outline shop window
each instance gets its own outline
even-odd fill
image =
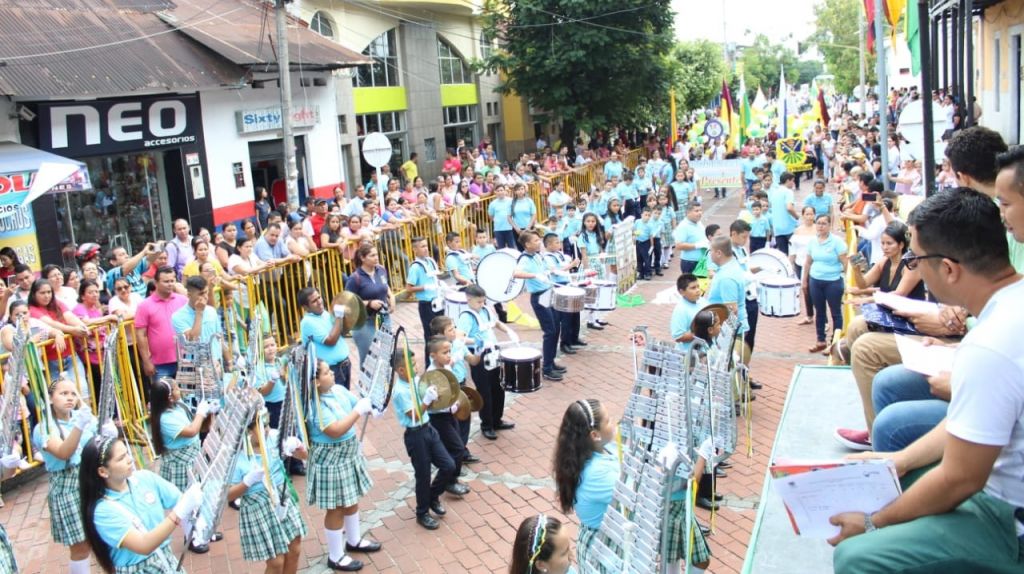
[[[445,137],[445,146],[449,148],[456,148],[458,140],[463,139],[466,144],[472,146],[477,142],[477,127],[478,105],[469,105],[467,106],[451,106],[442,108],[443,121]]]
[[[329,16],[324,11],[317,11],[313,16],[310,22],[310,29],[319,34],[325,37],[333,40],[335,39],[334,26]]]
[[[472,77],[465,63],[462,58],[448,42],[438,37],[437,41],[441,83],[444,84],[460,84],[472,82]]]
[[[353,79],[355,87],[373,87],[396,86],[400,85],[399,80],[397,41],[396,29],[392,29],[373,40],[362,53],[374,60],[373,64],[359,66]]]

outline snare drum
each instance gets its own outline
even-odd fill
[[[772,273],[762,273],[757,275],[758,287],[758,298],[759,310],[762,315],[774,317],[791,317],[799,314],[799,304],[798,300],[802,282],[798,279],[776,275]]]
[[[584,301],[585,306],[591,306],[597,303],[599,288],[595,285],[589,284],[584,287],[585,294]]]
[[[592,304],[586,304],[585,308],[589,310],[600,311],[610,311],[616,309],[616,303],[617,287],[616,283],[609,280],[594,280],[593,287],[597,289],[595,302]]]
[[[502,249],[489,254],[482,258],[477,266],[475,278],[477,283],[487,294],[488,298],[493,301],[502,303],[514,300],[523,290],[525,283],[524,279],[516,279],[514,275],[519,255],[517,251],[509,249]]]
[[[582,288],[567,286],[563,286],[553,289],[552,307],[556,310],[566,313],[578,313],[583,311],[586,292]]]
[[[445,293],[444,300],[444,315],[450,318],[456,322],[462,311],[468,309],[467,297],[465,293],[461,291],[450,291]]]
[[[517,347],[502,351],[500,355],[504,368],[504,386],[506,391],[520,393],[534,392],[541,387],[542,360],[542,354],[540,350],[527,347]]]

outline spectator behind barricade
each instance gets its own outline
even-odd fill
[[[244,309],[249,309],[249,290],[244,278],[248,276],[256,276],[270,266],[253,253],[255,242],[253,238],[246,237],[239,240],[237,254],[230,257],[228,271],[232,275],[241,277],[240,286],[238,290],[238,301]]]
[[[215,254],[218,262],[223,269],[227,269],[230,257],[237,254],[237,247],[239,235],[237,223],[229,222],[223,226],[221,234],[222,240],[216,244]]]
[[[185,266],[195,258],[192,246],[192,238],[188,221],[181,219],[176,219],[173,224],[174,237],[170,240],[166,242],[165,249],[167,256],[167,265],[174,269],[177,277],[180,281]]]
[[[15,274],[15,267],[21,263],[16,251],[12,247],[6,246],[0,249],[0,281],[6,282],[9,277],[13,277]]]
[[[100,291],[99,286],[95,281],[87,280],[80,285],[80,296],[81,302],[74,307],[72,312],[85,324],[87,328],[99,327],[90,332],[83,342],[84,350],[91,374],[93,396],[99,397],[98,391],[101,378],[100,366],[102,358],[102,351],[109,329],[117,327],[105,325],[110,323],[117,316],[112,313],[106,313],[100,301]]]
[[[353,197],[348,201],[346,206],[342,213],[350,218],[354,216],[361,216],[364,212],[364,204],[367,199],[367,194],[365,186],[361,184],[357,184],[355,188]]]
[[[514,189],[514,196],[511,201],[510,212],[511,210],[513,231],[517,239],[523,231],[534,229],[537,222],[537,211],[533,200],[527,197],[527,188],[525,184],[518,184]]]
[[[41,278],[46,279],[53,289],[54,297],[63,304],[66,308],[71,309],[78,305],[79,293],[73,289],[64,285],[64,277],[63,272],[59,266],[50,264],[43,267],[41,274]]]
[[[443,175],[452,177],[453,181],[461,177],[462,168],[462,164],[458,157],[456,150],[450,147],[447,151],[447,159],[443,162],[442,173]]]
[[[895,188],[896,193],[904,195],[921,195],[923,190],[921,186],[922,176],[919,163],[911,155],[904,159],[901,169],[892,179],[895,184]]]
[[[886,191],[882,192],[876,191],[884,188],[883,182],[877,180],[871,184],[871,191],[876,193],[876,200],[870,203],[865,210],[869,217],[863,228],[857,228],[860,239],[858,250],[864,253],[871,265],[878,263],[884,259],[881,247],[881,241],[882,233],[889,224],[899,220],[894,213],[894,202],[898,196],[893,192]]]
[[[142,296],[146,296],[146,282],[142,275],[149,267],[148,257],[152,256],[156,251],[156,245],[152,243],[147,243],[144,248],[133,256],[129,256],[126,249],[119,246],[112,249],[107,256],[112,268],[107,272],[106,277],[107,290],[112,293],[114,282],[119,278],[124,277],[132,287],[132,291]]]
[[[330,214],[320,232],[320,246],[324,249],[334,249],[341,252],[343,246],[342,231],[342,216],[338,214]],[[353,217],[348,220],[350,222],[354,219],[359,221],[359,217]]]
[[[297,261],[299,257],[289,253],[288,249],[283,241],[281,241],[282,227],[280,223],[270,223],[264,233],[254,245],[254,253],[259,259],[269,265],[274,265]]]
[[[200,227],[198,231],[195,235],[195,237],[203,240],[208,243],[212,243],[212,238],[210,230],[204,227]]]
[[[273,208],[269,194],[266,188],[261,186],[256,188],[256,196],[255,209],[256,207],[258,221],[261,228],[265,228],[269,214],[269,213]]]
[[[278,217],[277,222],[286,219],[292,211],[292,207],[286,202],[280,202],[277,206],[276,210],[272,211],[268,216],[267,226],[275,221],[274,215]],[[262,232],[266,230],[266,225],[259,231]]]
[[[293,218],[289,225],[288,233],[284,238],[285,245],[290,253],[300,258],[306,257],[319,250],[319,244],[314,244],[314,240],[306,234],[303,220]]]
[[[416,180],[419,174],[418,171],[418,154],[414,152],[410,154],[409,159],[400,166],[400,171],[405,182],[412,183]]]
[[[326,200],[322,199],[314,199],[313,208],[309,216],[304,219],[298,219],[304,233],[311,238],[317,249],[320,249],[320,236],[321,230],[326,222],[328,208]],[[289,221],[289,230],[294,219]]]
[[[223,268],[218,260],[211,257],[211,247],[208,242],[199,237],[195,237],[192,242],[195,258],[184,267],[183,272],[183,278],[187,279],[189,277],[200,275],[202,265],[208,262],[217,270],[218,274],[223,274]]]
[[[175,377],[177,372],[177,359],[176,346],[171,316],[187,302],[186,297],[175,292],[175,274],[172,268],[166,266],[157,269],[155,276],[156,291],[139,304],[135,318],[138,351],[144,374],[152,378],[149,384],[162,377]],[[149,385],[144,385],[148,395]]]
[[[74,380],[72,373],[76,370],[71,346],[64,335],[79,338],[86,336],[88,332],[86,325],[76,316],[53,296],[52,286],[44,279],[36,279],[31,285],[28,297],[29,314],[48,328],[48,337],[52,337],[55,342],[45,347],[45,359],[48,364],[50,378],[54,379],[59,373],[66,372]],[[82,392],[87,394],[88,390],[83,388]],[[84,382],[85,378],[79,378],[78,381]]]

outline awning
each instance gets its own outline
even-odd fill
[[[10,141],[0,142],[0,219],[16,214],[19,207],[26,206],[40,196],[48,192],[72,192],[91,189],[91,181],[85,164],[81,162]]]

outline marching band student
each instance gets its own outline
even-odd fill
[[[661,265],[663,269],[667,269],[669,265],[668,262],[674,255],[674,243],[672,237],[672,232],[675,227],[675,210],[669,201],[668,195],[662,192],[658,197],[658,205],[661,210],[661,222],[663,226],[661,236]]]
[[[651,257],[652,241],[651,224],[651,210],[644,206],[641,216],[639,220],[634,221],[633,227],[638,268],[637,273],[640,280],[650,280],[652,276]]]
[[[518,337],[512,329],[495,317],[486,305],[486,292],[477,285],[471,285],[466,290],[468,310],[463,310],[457,320],[457,329],[467,335],[469,351],[481,358],[476,364],[470,364],[474,384],[484,403],[480,412],[481,435],[490,440],[497,440],[496,430],[511,430],[516,424],[503,419],[505,399],[505,391],[501,384],[501,373],[498,368],[488,369],[484,360],[489,353],[497,353],[497,340],[494,331],[495,326],[501,330],[514,342],[518,342]]]
[[[441,336],[451,344],[451,362],[449,368],[459,382],[460,388],[465,386],[469,367],[474,366],[480,363],[481,357],[470,352],[467,343],[467,338],[463,332],[461,337],[453,320],[445,315],[433,320],[431,325],[434,336]],[[462,464],[470,464],[479,462],[479,458],[471,454],[468,448],[468,442],[471,425],[471,417],[463,421],[457,421],[458,430],[464,449]]]
[[[275,429],[279,428],[279,424],[282,406],[286,392],[283,376],[282,364],[277,355],[278,349],[276,338],[273,332],[266,332],[263,338],[264,355],[262,363],[251,367],[254,369],[254,386],[263,397],[265,406],[269,415],[270,426]]]
[[[44,466],[49,474],[49,488],[47,498],[50,514],[50,528],[54,541],[69,547],[70,561],[69,574],[88,574],[90,550],[83,527],[79,494],[79,467],[83,449],[95,433],[96,419],[88,408],[80,399],[75,383],[63,377],[59,377],[48,387],[52,424],[41,422],[33,429],[32,442],[35,448],[43,451],[42,456]]]
[[[568,285],[570,281],[568,272],[579,265],[579,261],[575,259],[571,260],[561,251],[562,241],[557,234],[550,233],[544,236],[545,251],[544,256],[545,261],[552,273],[552,281],[557,285]],[[580,312],[565,312],[552,310],[559,324],[560,350],[563,354],[570,355],[577,352],[572,346],[585,346],[579,343]]]
[[[676,348],[684,351],[689,349],[695,336],[691,329],[694,317],[706,306],[706,301],[701,298],[702,291],[697,277],[689,273],[683,273],[677,279],[676,286],[681,299],[676,305],[671,315],[670,332],[672,340],[676,342]]]
[[[253,417],[247,428],[248,448],[239,453],[228,493],[228,501],[241,499],[239,525],[243,559],[250,561],[262,561],[266,563],[265,574],[293,574],[297,571],[301,548],[301,541],[307,532],[297,505],[288,492],[280,492],[287,476],[280,454],[282,445],[287,456],[304,459],[308,456],[304,445],[295,437],[288,437],[281,446],[279,432],[270,428],[261,413]],[[281,495],[275,507],[266,487],[266,471],[269,467],[271,486]],[[257,433],[266,433],[264,443],[268,460],[264,461],[259,449],[260,440]]]
[[[571,543],[568,533],[557,518],[540,514],[536,516],[525,518],[518,528],[513,547],[513,554],[509,574],[576,574],[571,559]]]
[[[651,217],[648,225],[651,233],[652,248],[651,249],[651,268],[654,274],[658,276],[663,276],[662,268],[663,262],[663,251],[662,236],[665,230],[665,226],[662,220],[662,209],[656,205],[656,200],[652,200],[653,207],[650,207]]]
[[[459,422],[455,419],[454,414],[458,409],[458,402],[449,407],[429,410],[430,424],[437,432],[446,450],[454,462],[454,471],[449,484],[445,485],[445,491],[454,496],[461,498],[470,491],[468,486],[458,481],[466,450]],[[452,344],[442,335],[436,335],[437,329],[451,324],[449,317],[437,317],[432,322],[432,329],[436,332],[427,344],[430,351],[428,371],[433,370],[446,369],[450,370],[452,366]],[[443,319],[447,319],[447,325],[438,322]]]
[[[122,439],[102,436],[89,441],[81,454],[80,509],[88,544],[104,572],[119,574],[171,574],[179,572],[178,559],[172,554],[170,538],[179,525],[188,536],[192,527],[190,519],[203,500],[201,486],[196,483],[183,494],[172,484],[147,470],[136,470],[128,446]],[[82,572],[89,571],[87,562]]]
[[[472,255],[477,262],[481,260],[486,256],[496,251],[494,244],[490,240],[486,231],[478,231],[476,234],[476,243],[472,250]],[[502,303],[494,302],[494,309],[500,321],[504,323],[507,322],[507,314]]]
[[[595,270],[602,279],[608,279],[610,275],[605,272],[603,264],[596,258],[607,251],[609,243],[599,219],[595,213],[586,213],[583,218],[581,230],[577,239],[577,243],[580,251],[581,267]],[[602,330],[607,323],[600,312],[588,310],[587,329]]]
[[[0,523],[0,572],[11,573],[18,573],[18,568],[11,542],[5,529],[2,523]],[[21,449],[20,445],[15,445],[14,451],[0,458],[0,482],[12,476],[15,472],[24,462],[21,456]]]
[[[456,232],[449,232],[445,238],[448,252],[445,258],[445,266],[451,278],[457,286],[464,286],[473,283],[473,276],[468,261],[473,255],[462,249],[462,241],[460,235]]]
[[[357,399],[348,389],[335,385],[334,373],[327,363],[321,360],[317,362],[315,378],[319,399],[306,417],[312,444],[307,471],[307,503],[326,511],[324,522],[328,552],[328,568],[338,571],[359,571],[364,563],[349,556],[349,552],[375,553],[381,549],[381,543],[361,537],[358,500],[371,489],[373,484],[354,426],[360,417],[371,413],[372,407],[370,398]]]
[[[434,300],[439,297],[439,283],[437,277],[439,273],[439,267],[429,253],[429,245],[425,237],[413,237],[411,243],[415,259],[408,268],[406,282],[406,292],[414,294],[418,304],[418,310],[425,342],[429,339],[430,329],[430,321],[442,312],[434,310]]]
[[[675,476],[675,485],[670,497],[668,522],[669,536],[666,546],[665,555],[666,562],[670,565],[679,564],[678,572],[685,572],[685,567],[682,562],[686,557],[689,539],[689,533],[692,528],[694,545],[690,559],[691,571],[700,574],[709,567],[711,554],[705,536],[705,530],[692,513],[688,522],[686,518],[686,497],[688,496],[687,481]],[[695,451],[697,455],[691,471],[691,477],[709,477],[707,463],[713,456],[713,448],[710,438],[706,438]],[[659,453],[658,458],[668,468],[679,454],[674,444],[671,444]]]
[[[396,417],[404,430],[404,443],[414,469],[415,482],[417,523],[429,530],[436,530],[440,523],[427,511],[432,511],[438,516],[443,516],[447,513],[439,497],[454,476],[454,463],[444,447],[436,430],[429,424],[430,416],[428,412],[429,407],[438,396],[436,387],[430,386],[421,393],[411,387],[419,382],[409,375],[415,369],[415,357],[411,349],[404,349],[396,352],[392,359],[392,366],[396,377],[392,397]],[[431,481],[431,465],[439,468],[436,477]],[[411,364],[407,365],[405,353],[408,353]]]
[[[555,363],[555,355],[557,350],[560,326],[556,320],[555,312],[551,305],[551,294],[552,283],[548,273],[548,267],[540,253],[541,241],[539,234],[531,230],[521,233],[520,240],[526,250],[520,255],[513,277],[526,279],[526,288],[530,295],[531,306],[543,332],[543,377],[550,381],[561,381],[567,369]]]

